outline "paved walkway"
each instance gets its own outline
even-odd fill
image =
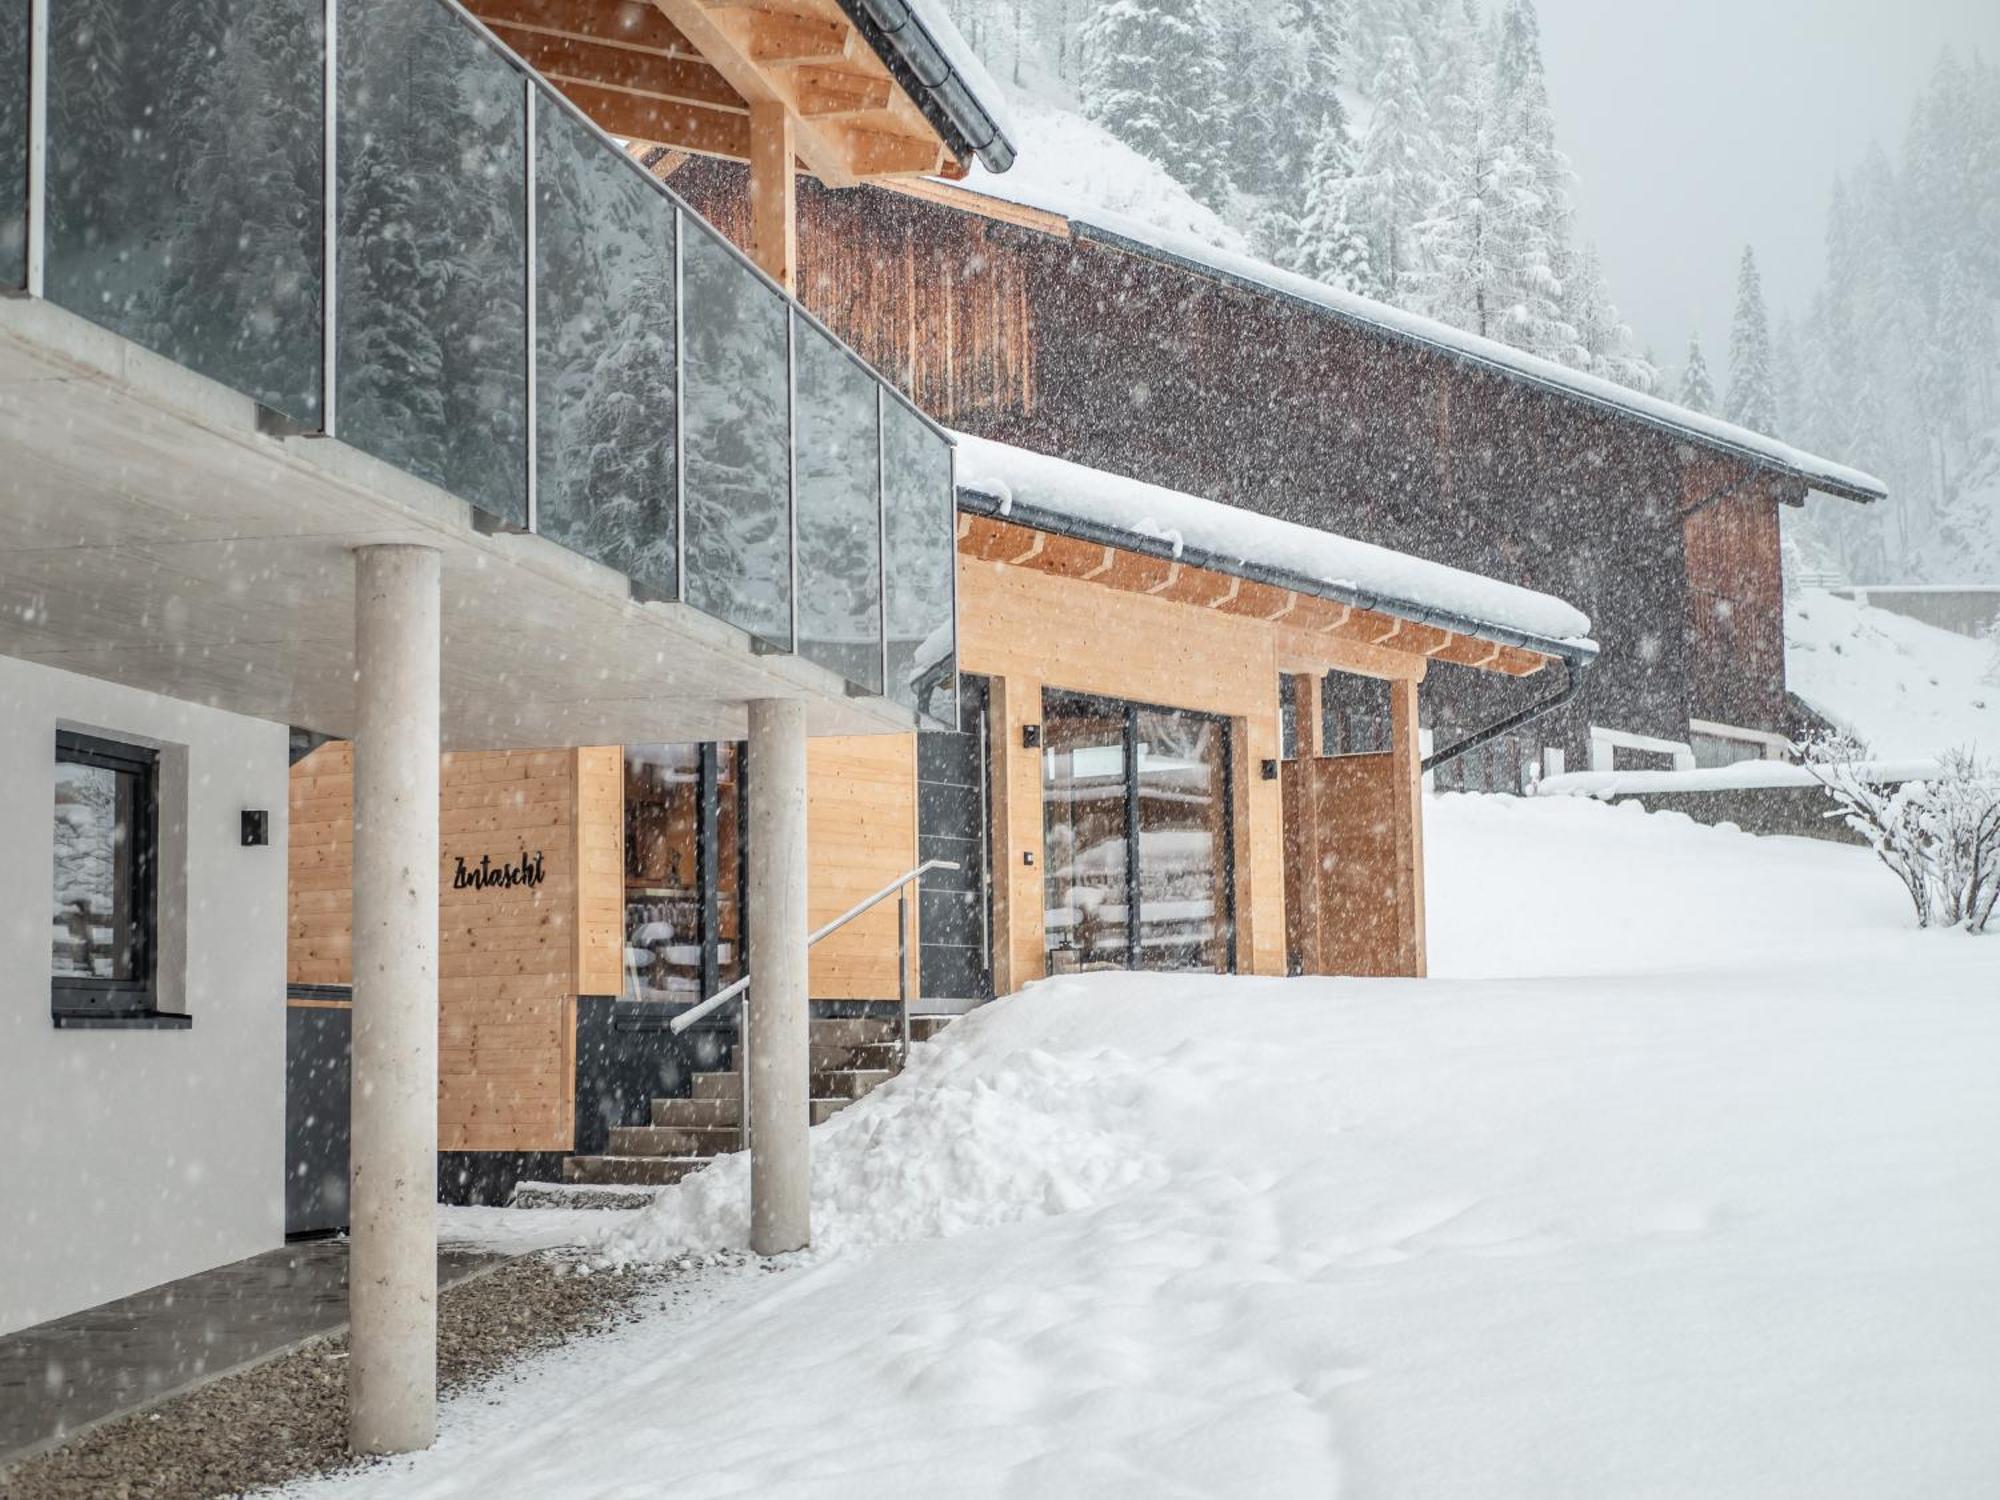
[[[123,1415],[275,1354],[311,1337],[340,1331],[346,1324],[347,1243],[331,1240],[291,1245],[0,1337],[0,1466],[13,1462],[107,1418]],[[439,1284],[448,1285],[507,1258],[477,1251],[445,1249],[439,1252]]]

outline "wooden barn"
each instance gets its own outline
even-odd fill
[[[842,193],[804,189],[799,208],[800,297],[947,426],[1368,541],[1565,597],[1599,622],[1604,662],[1565,715],[1459,761],[1438,784],[1513,791],[1546,745],[1563,751],[1568,767],[1665,768],[1680,755],[1708,762],[1764,753],[1768,736],[1786,728],[1779,512],[1817,492],[1845,504],[1881,498],[1878,481],[1784,444],[1260,264],[1106,215],[1047,211],[941,182],[919,180]],[[1477,674],[1446,668],[1433,680],[1425,721],[1440,742],[1518,702],[1517,694]],[[732,235],[744,225],[742,174],[726,163],[663,154],[655,168]]]

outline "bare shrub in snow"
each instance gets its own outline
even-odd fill
[[[1828,736],[1805,746],[1805,762],[1835,802],[1835,816],[1864,838],[1909,893],[1920,926],[1964,927],[1974,933],[1984,932],[2000,897],[2000,767],[1965,748],[1941,756],[1935,777],[1893,785],[1871,777],[1865,747],[1850,736]]]

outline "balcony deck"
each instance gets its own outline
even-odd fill
[[[0,298],[0,653],[342,736],[353,728],[353,546],[395,540],[437,546],[444,555],[444,740],[447,748],[504,748],[741,738],[746,700],[761,696],[806,698],[814,734],[902,732],[915,725],[910,712],[882,698],[851,697],[839,677],[796,656],[759,653],[744,633],[683,604],[634,602],[626,576],[537,536],[481,534],[469,503],[336,440],[261,434],[255,403],[48,302]]]

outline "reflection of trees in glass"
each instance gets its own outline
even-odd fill
[[[801,320],[797,329],[797,456],[800,653],[875,692],[881,689],[877,408],[875,379],[818,330]]]
[[[401,0],[343,0],[340,12],[339,433],[350,441],[511,521],[525,522],[525,308],[524,97],[522,79],[442,5]]]
[[[48,292],[52,299],[277,408],[311,421],[318,411],[322,160],[321,7],[315,0],[163,0],[143,6],[111,0],[62,0],[51,12]],[[0,151],[9,136],[0,105]]]
[[[656,595],[673,596],[676,577],[676,471],[674,391],[673,206],[611,148],[550,102],[538,109],[538,530],[646,584]]]
[[[27,150],[27,63],[30,9],[28,0],[0,0],[0,183],[7,185],[0,192],[0,285],[19,287],[25,283],[25,250]]]
[[[787,305],[710,236],[691,225],[683,249],[687,567],[688,598],[703,610],[778,645],[791,644],[788,370],[786,348]]]
[[[950,451],[945,441],[897,401],[887,401],[883,410],[888,661],[890,696],[935,719],[951,723],[956,713],[952,699],[955,645],[952,633],[952,597],[955,548],[955,504],[951,489]]]
[[[54,807],[54,918],[53,973],[67,976],[125,978],[124,944],[118,940],[118,862],[121,843],[117,774],[106,768],[59,763],[56,768]]]

